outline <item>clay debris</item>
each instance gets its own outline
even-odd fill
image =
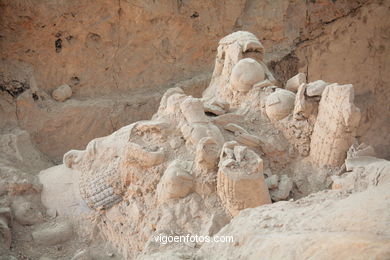
[[[312,99],[313,91],[307,94],[307,85],[311,88],[319,84],[306,83],[306,75],[299,74],[287,82],[290,90],[278,88],[271,73],[262,60],[264,48],[253,34],[241,31],[231,34],[220,41],[215,67],[209,88],[205,90],[202,98],[189,97],[178,87],[170,89],[163,95],[158,111],[150,121],[143,121],[121,128],[109,136],[90,141],[85,151],[71,151],[64,156],[64,165],[78,172],[80,196],[90,208],[101,214],[106,224],[98,224],[106,239],[116,246],[123,255],[130,257],[142,252],[147,254],[153,247],[148,240],[152,235],[169,230],[177,232],[205,232],[210,222],[216,222],[216,216],[225,216],[229,219],[240,214],[242,210],[293,198],[300,192],[298,187],[302,172],[293,166],[302,163],[302,157],[308,156],[311,167],[319,171],[327,166],[342,166],[359,122],[358,110],[353,103],[353,85],[328,84],[319,96],[319,90],[314,91],[316,98]],[[179,207],[186,207],[184,203],[194,203],[194,209],[200,209],[204,222],[183,225],[186,218],[173,212]],[[258,54],[258,59],[244,57],[249,51]],[[111,235],[120,227],[124,235]],[[292,125],[301,133],[291,133]],[[198,214],[190,209],[188,217]],[[156,223],[152,229],[148,228],[149,223]],[[133,220],[129,224],[125,219]],[[212,207],[205,206],[211,203]]]
[[[162,97],[158,110],[150,120],[136,122],[121,128],[106,137],[92,139],[84,150],[71,150],[64,155],[62,165],[49,168],[38,174],[42,187],[34,192],[45,207],[41,209],[32,198],[15,199],[0,210],[0,227],[6,249],[11,245],[13,222],[34,228],[31,234],[33,243],[43,246],[49,246],[75,242],[75,237],[82,237],[82,227],[90,231],[85,233],[92,236],[99,234],[104,243],[113,246],[118,253],[126,259],[181,256],[191,258],[220,254],[229,259],[262,255],[264,249],[271,259],[270,251],[282,258],[291,254],[294,240],[301,241],[306,255],[324,243],[322,236],[329,238],[329,233],[336,232],[346,246],[356,246],[357,241],[363,241],[359,249],[363,256],[379,256],[388,254],[386,232],[370,237],[365,227],[360,235],[353,237],[347,222],[338,222],[325,211],[327,199],[341,205],[333,207],[339,216],[345,217],[342,206],[350,201],[355,211],[359,196],[368,201],[368,190],[372,189],[379,201],[387,201],[378,191],[388,187],[390,180],[388,176],[388,161],[376,159],[372,147],[357,144],[357,131],[361,117],[359,108],[354,104],[354,88],[352,84],[342,85],[320,81],[306,82],[306,75],[300,73],[287,81],[284,88],[278,87],[275,79],[263,60],[265,49],[255,35],[249,32],[237,31],[220,40],[210,85],[199,98],[191,96],[178,87],[168,89]],[[237,237],[234,245],[217,245],[214,249],[205,243],[165,245],[154,241],[152,237],[159,234],[179,235],[184,234],[210,235],[230,234]],[[84,248],[72,248],[73,259],[89,258],[91,250]],[[371,224],[376,232],[388,223],[387,213],[377,213],[379,221]],[[23,154],[8,145],[4,146],[10,157]],[[337,255],[337,247],[330,251],[320,252],[319,257]],[[303,228],[311,218],[316,220],[311,229]],[[328,195],[325,190],[331,183],[335,192]],[[316,202],[324,217],[325,223],[317,214]],[[68,92],[56,100],[63,101],[72,95]],[[375,250],[369,251],[374,241],[379,241]],[[287,243],[286,255],[280,249]],[[246,234],[253,238],[253,242],[248,241]]]

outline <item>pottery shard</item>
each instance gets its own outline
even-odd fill
[[[265,80],[265,73],[263,67],[255,60],[251,58],[246,58],[240,60],[233,68],[230,77],[230,83],[232,89],[240,92],[247,92],[252,88],[254,84]]]
[[[250,147],[258,147],[263,145],[263,143],[261,139],[257,136],[251,134],[245,133],[239,133],[239,131],[235,139],[237,141],[240,143]]]
[[[368,156],[375,157],[376,155],[375,151],[373,147],[367,144],[363,143],[359,144],[356,140],[355,142],[349,149],[347,153],[347,158],[350,159],[359,157],[364,156]]]
[[[226,113],[226,111],[222,108],[219,106],[214,105],[207,103],[205,103],[204,106],[204,112],[213,114],[214,115],[222,115]]]
[[[149,149],[141,146],[141,145],[134,143],[130,142],[127,146],[126,159],[127,163],[132,164],[138,164],[139,166],[146,167],[150,167],[158,165],[162,163],[166,160],[164,150],[161,148],[157,148],[154,150]]]
[[[307,84],[306,93],[306,95],[310,97],[317,96],[321,96],[326,86],[330,84],[322,80],[316,80],[318,81],[311,82]]]
[[[55,89],[52,93],[52,97],[56,100],[62,102],[66,100],[72,96],[72,90],[70,86],[66,84],[64,84]]]
[[[352,144],[356,134],[356,130],[360,120],[360,110],[353,104],[354,98],[354,90],[352,85],[339,85],[336,83],[327,86],[322,94],[322,97],[319,106],[317,119],[314,127],[310,149],[310,160],[317,166],[322,167],[327,165],[332,166],[340,166],[345,160],[347,151]]]
[[[375,162],[381,161],[384,159],[380,159],[372,156],[358,156],[360,157],[347,158],[345,161],[345,169],[348,171],[352,171],[360,168]]]
[[[265,204],[271,203],[267,185],[265,182],[263,172],[263,161],[256,153],[244,146],[240,146],[237,142],[232,141],[224,144],[220,158],[217,182],[217,192],[225,208],[234,216],[238,214],[240,210],[259,206]]]
[[[161,121],[157,121],[147,120],[149,121],[144,121],[138,122],[135,126],[135,130],[139,133],[137,134],[152,133],[161,133],[168,128],[169,128],[169,124],[167,122]]]
[[[274,83],[273,84],[270,80],[266,79],[267,80],[264,80],[260,82],[255,83],[253,86],[255,88],[265,88],[273,85]]]
[[[272,93],[267,97],[266,104],[266,113],[268,117],[272,120],[278,120],[282,119],[287,116],[291,113],[294,107],[295,98],[295,94],[293,92],[283,89],[276,89],[276,91]]]
[[[345,167],[347,171],[351,171],[355,169],[357,169],[364,166],[382,159],[379,159],[375,157],[376,155],[375,151],[373,147],[364,143],[359,144],[356,139],[356,142],[351,146],[347,152],[347,157],[345,161]]]
[[[249,132],[237,124],[231,123],[227,123],[229,124],[224,125],[224,129],[228,131],[233,133],[235,136],[235,141],[236,141],[246,146],[253,147],[261,147],[264,153],[271,153],[274,151],[279,150],[280,146],[280,142],[276,141],[272,137],[262,138],[259,136],[254,135],[247,133]]]
[[[225,128],[224,129],[233,133],[236,135],[241,134],[248,134],[248,133],[245,129],[238,125],[233,123],[229,123],[223,127]]]
[[[211,121],[215,124],[221,126],[225,126],[226,124],[233,123],[237,123],[242,122],[242,116],[234,113],[229,113],[215,117],[213,117]]]
[[[160,181],[157,187],[157,191],[158,201],[161,203],[173,198],[181,198],[185,197],[192,192],[193,188],[193,177],[191,174],[192,166],[192,162],[177,160],[173,160],[170,164],[165,171],[163,176]]]
[[[356,168],[352,168],[352,172],[345,173],[341,176],[332,176],[333,183],[332,185],[332,189],[337,190],[343,190],[356,192],[360,192],[365,190],[370,187],[375,186],[381,185],[390,182],[390,162],[386,160],[367,156],[363,156],[356,159]]]
[[[201,139],[197,145],[196,150],[196,156],[195,160],[197,168],[202,169],[211,170],[217,167],[219,158],[219,155],[221,147],[216,140],[210,137],[205,137]]]
[[[226,113],[229,109],[230,108],[229,103],[220,101],[213,99],[209,101],[208,101],[203,104],[204,108],[204,112],[212,113],[213,114],[219,116],[217,115],[222,115]]]
[[[298,73],[298,74],[291,78],[286,82],[286,84],[285,88],[290,91],[295,92],[297,92],[298,89],[301,84],[306,83],[306,75],[303,73]]]
[[[299,120],[301,120],[309,118],[310,114],[312,114],[314,108],[313,103],[310,102],[306,100],[305,96],[305,92],[307,89],[307,85],[304,83],[299,86],[295,99],[293,115],[294,119]]]
[[[66,242],[68,240],[72,237],[73,233],[73,229],[70,223],[66,222],[58,222],[60,223],[55,223],[55,225],[34,231],[32,234],[33,239],[36,243],[41,245],[48,246],[54,245]]]

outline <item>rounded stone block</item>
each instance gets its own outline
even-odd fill
[[[255,60],[251,58],[246,58],[240,60],[233,68],[230,78],[231,88],[236,91],[245,92],[249,91],[253,86],[255,84],[264,80],[265,78],[265,73],[263,67]]]
[[[266,113],[268,117],[272,120],[280,120],[289,115],[293,110],[294,109],[295,95],[293,92],[283,89],[276,89],[276,91],[271,94],[267,97],[266,104]]]

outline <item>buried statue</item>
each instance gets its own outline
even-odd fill
[[[62,198],[53,204],[53,182],[46,181],[51,169],[46,170],[41,177],[43,187],[42,200],[47,208],[55,208],[59,214],[71,218],[92,215],[96,216],[94,224],[105,239],[109,241],[126,259],[171,249],[168,245],[157,244],[151,237],[156,234],[195,234],[213,236],[233,218],[244,216],[249,208],[271,208],[272,202],[293,200],[329,187],[332,174],[340,173],[349,148],[355,141],[360,115],[359,109],[354,105],[353,86],[316,82],[306,82],[306,77],[302,72],[290,80],[285,88],[279,88],[275,79],[263,61],[264,47],[252,33],[240,31],[228,35],[220,41],[212,79],[202,98],[187,96],[181,88],[171,88],[163,95],[158,111],[150,121],[140,121],[124,127],[108,136],[92,140],[84,151],[72,150],[64,155],[64,164],[60,167],[64,174],[71,174],[73,188],[66,191],[73,199],[72,210],[56,209]],[[178,249],[194,255],[200,245],[176,245]]]

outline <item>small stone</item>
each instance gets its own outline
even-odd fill
[[[72,96],[72,90],[70,86],[66,84],[60,86],[53,91],[52,96],[55,100],[62,102],[66,100]]]
[[[286,83],[285,89],[286,89],[293,92],[297,92],[298,89],[301,84],[306,83],[306,75],[303,73],[298,73],[298,74],[288,80]]]
[[[244,160],[245,155],[247,150],[247,147],[245,146],[235,146],[234,149],[234,154],[237,162],[239,162],[239,163]]]
[[[321,96],[325,88],[328,84],[328,83],[322,80],[316,80],[318,81],[311,82],[307,84],[306,93],[306,95],[311,97],[314,96]]]
[[[278,187],[279,177],[278,175],[272,175],[270,176],[265,180],[269,189],[272,190],[277,188]]]
[[[169,143],[169,144],[172,149],[176,149],[180,147],[184,143],[183,140],[184,139],[178,138],[174,138],[170,140]]]
[[[291,179],[286,175],[282,175],[279,182],[278,188],[270,191],[270,194],[273,201],[278,201],[287,199],[292,189],[293,185],[293,183]]]

